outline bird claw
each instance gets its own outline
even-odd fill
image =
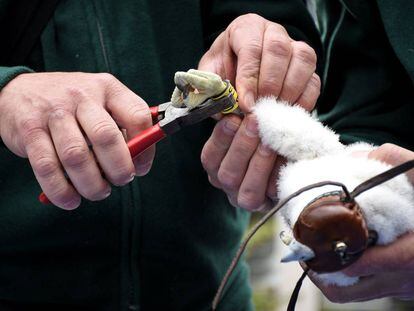
[[[191,69],[186,72],[176,72],[174,79],[176,86],[172,95],[171,100],[172,104],[176,107],[181,107],[184,105],[189,108],[194,108],[206,101],[207,99],[218,95],[224,91],[227,87],[226,83],[222,81],[221,77],[213,73]]]

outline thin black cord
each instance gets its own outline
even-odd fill
[[[297,282],[290,298],[289,303],[287,309],[287,311],[294,311],[297,301],[300,289],[302,285],[303,281],[307,275],[309,270],[310,270],[307,266],[301,276]]]
[[[278,204],[262,217],[250,231],[239,248],[222,280],[212,303],[212,310],[215,311],[220,301],[226,285],[249,241],[261,226],[265,224],[270,217],[271,217],[293,198],[308,190],[327,185],[333,185],[341,187],[347,199],[352,200],[361,193],[389,180],[413,168],[414,166],[414,159],[397,166],[369,179],[358,186],[350,193],[349,192],[344,184],[338,182],[328,181],[311,184],[300,189],[278,203]],[[306,269],[296,285],[295,289],[289,302],[288,311],[294,310],[300,287],[309,269]]]
[[[341,187],[342,189],[346,189],[345,185],[341,183],[337,182],[329,181],[323,181],[325,182],[320,182],[309,185],[302,188],[290,195],[286,199],[282,200],[273,208],[262,217],[250,231],[239,248],[223,278],[217,291],[212,304],[212,310],[215,311],[221,299],[223,292],[228,281],[236,266],[248,243],[252,237],[262,225],[266,223],[269,218],[271,217],[293,198],[308,190],[319,187],[327,185],[333,185]]]

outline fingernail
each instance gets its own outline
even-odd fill
[[[134,180],[135,176],[136,176],[135,173],[132,173],[130,176],[130,180],[129,178],[128,183]]]
[[[68,202],[65,202],[62,207],[62,209],[69,210],[73,210],[79,207],[79,206],[81,202],[81,198],[79,197],[76,198]]]
[[[251,112],[252,107],[253,108],[255,101],[255,97],[253,93],[251,92],[247,92],[243,98],[243,103],[247,110],[246,112]]]
[[[147,163],[139,166],[137,166],[136,171],[136,175],[139,176],[143,176],[147,174],[151,168],[152,164],[152,161],[151,163]]]
[[[225,132],[230,135],[234,135],[237,131],[239,128],[239,124],[236,123],[230,120],[226,120],[224,121],[224,125],[223,127]]]
[[[103,199],[104,199],[108,198],[111,194],[111,189],[110,187],[108,191],[107,189],[107,192],[103,195]]]
[[[256,119],[253,117],[249,117],[247,121],[246,128],[246,135],[250,137],[257,137],[258,135],[258,127]]]
[[[271,155],[272,155],[273,151],[267,146],[262,144],[259,144],[258,150],[260,155],[267,157]]]

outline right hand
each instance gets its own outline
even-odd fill
[[[201,156],[202,162],[212,185],[224,191],[233,205],[252,211],[260,211],[271,208],[277,200],[277,182],[280,168],[286,160],[261,143],[255,117],[250,113],[258,97],[273,96],[291,103],[296,103],[309,111],[313,109],[320,92],[320,79],[315,72],[317,59],[315,51],[306,43],[293,40],[283,26],[265,19],[255,14],[247,14],[237,18],[220,34],[200,61],[199,69],[215,73],[231,81],[236,88],[239,95],[239,107],[247,116],[243,119],[235,115],[227,115],[217,123],[211,136],[204,146]]]
[[[104,199],[110,195],[111,187],[109,183],[120,186],[132,181],[135,175],[145,175],[151,167],[155,151],[154,146],[132,160],[125,140],[120,128],[125,129],[128,138],[151,126],[152,122],[149,107],[143,100],[110,74],[102,73],[97,74],[85,73],[29,73],[19,75],[6,85],[0,93],[0,136],[6,146],[18,156],[28,158],[41,188],[52,203],[64,209],[73,209],[79,206],[82,197],[95,201]],[[65,176],[65,171],[71,182]]]

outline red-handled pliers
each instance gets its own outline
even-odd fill
[[[229,93],[225,96],[221,96],[214,98],[207,99],[205,102],[192,109],[186,107],[182,108],[174,107],[171,102],[164,103],[150,108],[152,118],[154,125],[151,127],[141,132],[130,140],[127,144],[132,158],[137,156],[151,146],[166,137],[178,131],[183,127],[197,123],[213,115],[221,112],[230,110],[237,106],[237,98],[233,93]],[[42,192],[39,196],[39,201],[45,204],[51,203],[45,194]]]
[[[171,102],[169,102],[150,108],[154,125],[132,138],[127,144],[133,159],[145,150],[165,137],[178,131],[182,128],[189,125],[195,124],[213,115],[235,106],[236,101],[231,93],[227,96],[217,100],[209,99],[200,105],[192,109],[186,108],[178,108],[173,106]]]

